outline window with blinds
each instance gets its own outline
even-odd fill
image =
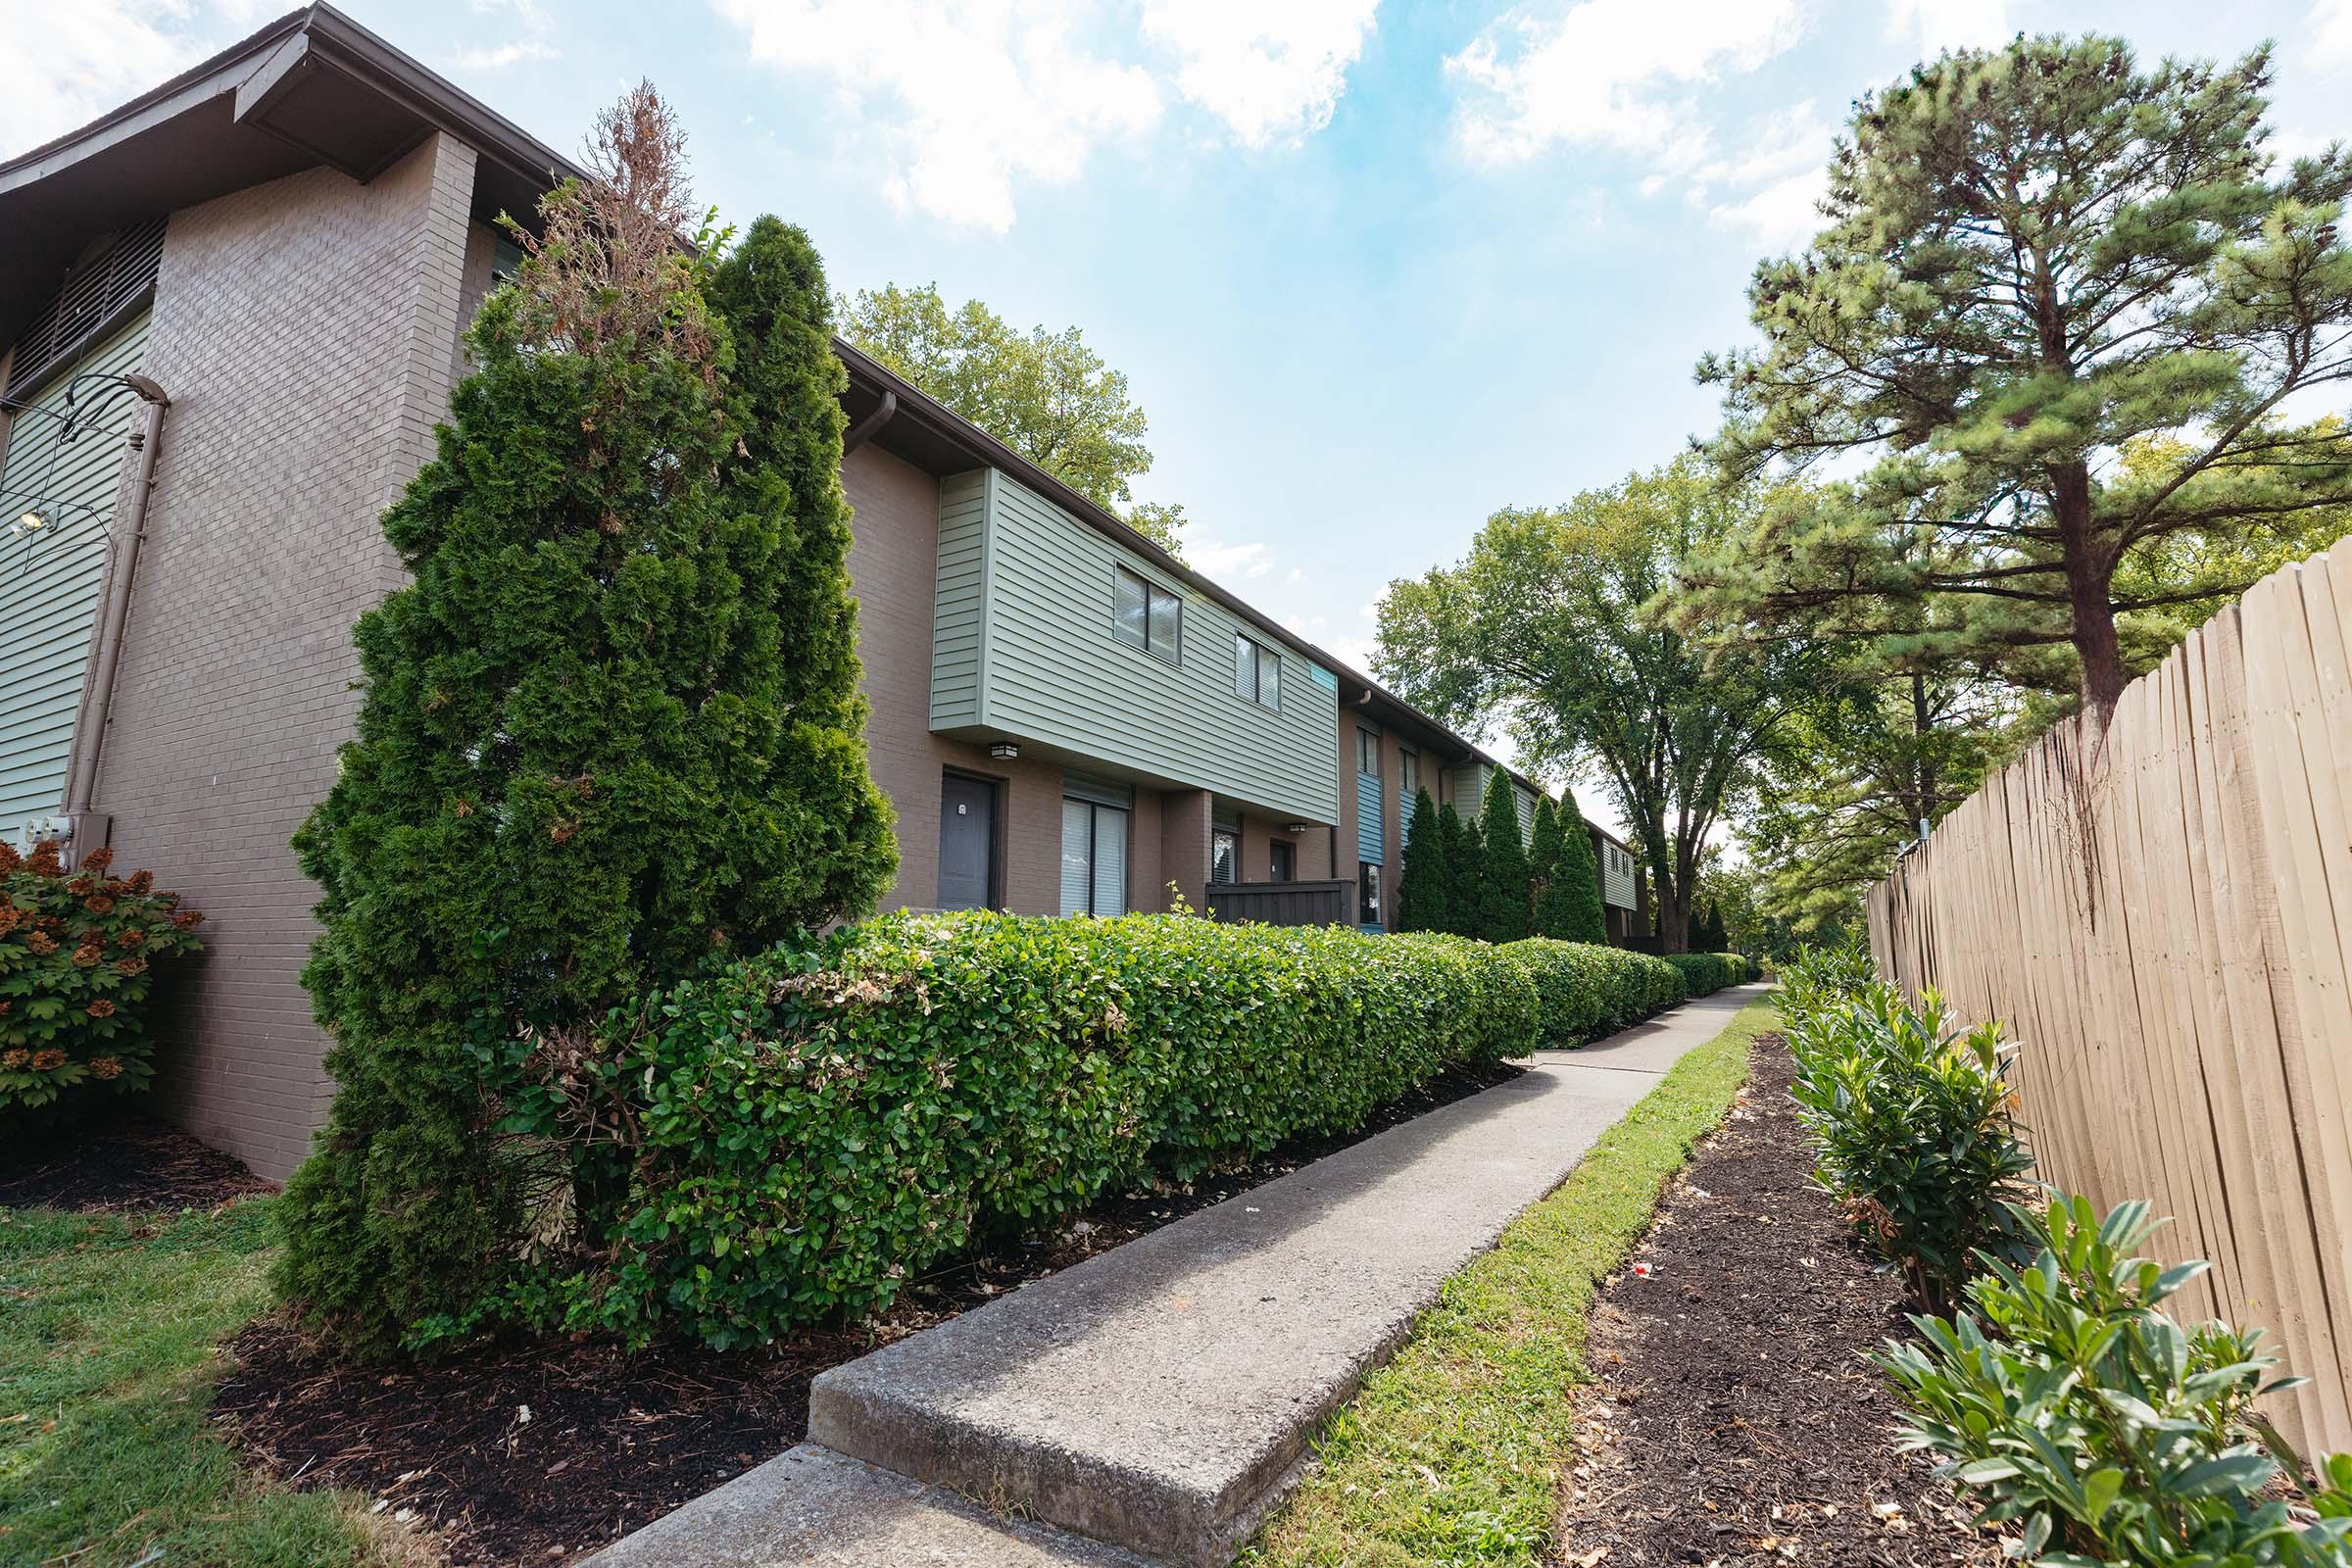
[[[1126,809],[1090,801],[1065,797],[1062,810],[1061,913],[1109,917],[1125,913],[1129,814]]]

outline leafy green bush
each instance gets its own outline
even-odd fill
[[[1527,1050],[1538,1027],[1538,996],[1525,968],[1493,947],[1453,937],[1236,925],[1155,914],[1106,920],[967,914],[884,916],[803,949],[781,948],[669,989],[589,1037],[518,1037],[505,1051],[511,1157],[540,1175],[534,1238],[472,1309],[413,1325],[424,1341],[498,1319],[645,1337],[671,1326],[720,1347],[763,1340],[801,1322],[884,1308],[907,1279],[988,1233],[1032,1228],[1150,1173],[1180,1181],[1296,1136],[1343,1131],[1446,1068],[1485,1066]]]
[[[1673,964],[1654,956],[1598,945],[1533,938],[1507,945],[1498,950],[1520,965],[1537,992],[1541,1012],[1539,1038],[1544,1049],[1570,1049],[1619,1029],[1685,1000],[1687,994],[1681,973]]]
[[[201,949],[193,930],[204,916],[178,907],[176,895],[154,891],[147,870],[122,879],[110,876],[111,852],[93,851],[71,877],[61,869],[58,845],[45,841],[26,856],[0,842],[0,1117],[56,1105],[68,1093],[105,1087],[117,1093],[143,1091],[154,1077],[145,1009],[156,963]]]
[[[2031,1265],[2016,1269],[1992,1256],[1967,1291],[1974,1312],[1913,1319],[1925,1343],[1891,1343],[1879,1357],[1913,1409],[1902,1444],[1937,1454],[1941,1471],[1984,1495],[1983,1520],[2024,1523],[2017,1557],[2071,1568],[2123,1565],[2344,1564],[2352,1560],[2352,1454],[2328,1457],[2308,1499],[2319,1519],[2302,1523],[2291,1514],[2279,1483],[2302,1484],[2302,1465],[2253,1406],[2258,1397],[2300,1380],[2271,1378],[2259,1336],[2216,1322],[2186,1331],[2158,1307],[2208,1265],[2196,1261],[2169,1269],[2131,1254],[2152,1230],[2145,1201],[2121,1204],[2099,1223],[2086,1200],[2077,1196],[2041,1210],[2013,1209],[2013,1229],[2037,1250]]]
[[[1748,977],[1747,961],[1742,955],[1728,953],[1685,953],[1665,956],[1664,960],[1680,971],[1690,996],[1703,996],[1728,986],[1744,982]]]
[[[1943,1000],[1931,989],[1914,1009],[1893,987],[1874,982],[1843,1000],[1788,1017],[1787,1035],[1797,1068],[1791,1092],[1815,1149],[1818,1180],[1851,1211],[1885,1255],[1902,1271],[1916,1300],[1934,1310],[1951,1302],[1979,1250],[1995,1246],[2004,1232],[2005,1199],[2033,1164],[2017,1130],[1997,1023],[1963,1031],[1949,1024]]]
[[[1779,965],[1776,1004],[1785,1018],[1799,1025],[1828,1009],[1843,1006],[1849,999],[1876,981],[1875,961],[1866,945],[1854,939],[1842,943],[1808,945]]]

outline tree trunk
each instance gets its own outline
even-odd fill
[[[2077,461],[2052,469],[2052,500],[2069,593],[2072,641],[2081,662],[2081,697],[2091,736],[2102,736],[2127,680],[2110,597],[2111,564],[2104,558],[2093,532],[2087,466]]]
[[[1926,823],[1932,815],[1938,791],[1938,776],[1927,749],[1927,739],[1935,728],[1926,694],[1926,677],[1915,671],[1910,678],[1914,725],[1913,746],[1915,795],[1911,805],[1910,816],[1913,830],[1924,833]]]

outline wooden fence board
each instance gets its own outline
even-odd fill
[[[2204,1255],[2216,1267],[2178,1302],[2183,1317],[2221,1316],[2269,1329],[2289,1369],[2314,1380],[2275,1411],[2308,1446],[2352,1450],[2352,543],[2270,577],[2192,634],[2161,666],[2127,691],[2105,736],[2094,741],[2073,720],[2043,738],[1946,817],[1867,898],[1872,949],[1882,971],[1914,993],[1935,986],[1964,1019],[1996,1017],[2023,1048],[2015,1077],[2040,1176],[2102,1206],[2144,1197],[2176,1221],[2152,1246],[2166,1260]]]

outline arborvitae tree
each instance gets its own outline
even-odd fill
[[[1589,831],[1571,794],[1563,800],[1558,815],[1563,827],[1554,874],[1539,898],[1535,913],[1536,934],[1562,940],[1605,944],[1608,935],[1597,865],[1593,858]]]
[[[1452,934],[1475,934],[1475,913],[1478,904],[1482,858],[1476,817],[1465,819],[1450,801],[1440,808],[1440,823],[1443,852],[1440,859],[1446,870],[1445,924],[1442,929]]]
[[[1528,848],[1531,907],[1530,934],[1543,935],[1535,914],[1558,870],[1562,846],[1559,820],[1548,796],[1539,796]]]
[[[1415,793],[1406,831],[1398,890],[1401,931],[1443,931],[1449,928],[1447,866],[1445,859],[1446,845],[1440,814],[1425,787]]]
[[[1710,953],[1721,953],[1729,951],[1729,937],[1725,921],[1719,904],[1711,901],[1708,905],[1701,931],[1702,943],[1695,951]]]
[[[1521,832],[1512,778],[1498,766],[1491,771],[1482,816],[1483,859],[1477,935],[1496,944],[1527,937],[1530,918],[1530,876],[1526,847]]]
[[[564,1211],[568,1166],[498,1138],[501,1113],[577,1052],[606,1011],[724,957],[868,906],[896,862],[864,764],[839,592],[839,421],[811,416],[833,372],[804,360],[805,388],[792,385],[794,348],[752,344],[749,398],[777,428],[748,429],[723,396],[734,348],[704,299],[715,233],[687,254],[674,241],[692,218],[675,122],[647,86],[600,119],[587,176],[550,195],[515,281],[486,301],[468,335],[473,362],[429,462],[383,519],[412,579],[354,629],[366,691],[338,781],[294,841],[303,869],[321,884],[320,934],[304,974],[339,1087],[327,1124],[282,1200],[279,1287],[366,1348],[383,1348],[418,1320],[465,1309],[495,1290],[534,1212]]]

